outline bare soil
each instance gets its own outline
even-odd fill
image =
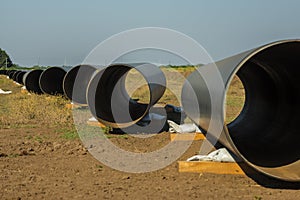
[[[154,172],[137,174],[126,173],[114,170],[104,165],[92,157],[83,146],[79,139],[62,139],[58,133],[48,128],[37,127],[30,128],[0,129],[0,151],[1,155],[0,160],[0,198],[3,199],[300,199],[300,192],[295,184],[282,183],[266,178],[262,178],[263,185],[249,177],[242,175],[223,175],[188,173],[179,173],[176,161],[166,168]],[[139,139],[132,138],[114,137],[113,139],[122,145],[127,145],[131,143],[141,149],[145,149],[145,144],[134,141]],[[200,141],[195,141],[189,149],[179,160],[183,160],[199,151]],[[163,133],[159,135],[161,140],[167,142],[169,139],[169,133]],[[161,146],[155,141],[151,143],[149,148],[154,149]]]

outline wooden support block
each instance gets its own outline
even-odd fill
[[[68,103],[67,105],[66,103],[66,108],[71,109],[76,108],[80,108],[81,106],[76,104]]]
[[[97,121],[87,121],[87,124],[91,126],[94,126],[103,128],[107,127],[105,125]]]
[[[244,165],[244,163],[232,163],[220,162],[200,161],[180,161],[179,160],[178,165],[179,172],[185,172],[200,173],[204,173],[223,174],[233,174],[246,175],[240,166],[240,165]]]
[[[71,103],[67,103],[69,104],[66,104],[66,108],[71,109],[73,108],[73,105]]]
[[[21,89],[20,93],[21,92],[23,94],[27,94],[29,92],[25,89]]]
[[[204,140],[205,138],[205,136],[201,133],[174,133],[170,134],[170,137],[171,141],[175,141],[173,140],[180,141],[196,140]]]

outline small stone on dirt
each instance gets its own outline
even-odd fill
[[[0,157],[7,157],[8,155],[4,153],[0,153]]]

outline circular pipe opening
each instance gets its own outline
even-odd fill
[[[15,71],[12,76],[12,79],[16,82],[17,79],[16,78],[19,73],[21,73],[21,71]]]
[[[234,121],[227,126],[230,137],[234,145],[243,157],[253,165],[265,172],[289,180],[300,179],[300,164],[298,161],[300,157],[300,150],[299,145],[300,137],[298,124],[300,120],[300,87],[299,83],[300,71],[299,65],[300,61],[300,42],[290,42],[278,43],[265,48],[263,47],[247,58],[237,68],[236,74],[243,83],[245,90],[245,104],[241,113]]]
[[[66,73],[67,72],[63,69],[59,67],[51,67],[43,71],[43,72],[40,77],[39,84],[42,91],[47,94],[54,95],[62,95],[64,94],[63,89],[63,80]]]
[[[23,78],[26,73],[25,71],[21,71],[16,77],[16,82],[18,82],[20,84],[24,85],[23,80]]]
[[[90,82],[88,87],[87,98],[89,107],[93,115],[101,122],[114,128],[122,128],[131,126],[141,120],[148,112],[151,107],[160,99],[164,92],[166,81],[164,76],[160,69],[154,65],[148,64],[131,65],[123,64],[115,64],[95,73]],[[126,89],[126,81],[129,71],[134,69],[136,69],[138,73],[143,76],[147,84],[147,90],[149,91],[150,95],[148,102],[140,102],[136,99],[131,98]]]
[[[96,68],[92,66],[88,65],[79,65],[74,67],[69,71],[68,71],[64,78],[63,82],[63,86],[64,94],[73,102],[77,104],[83,105],[87,105],[86,95],[88,84],[93,74],[96,70]]]
[[[14,74],[17,70],[10,70],[8,73],[9,78],[12,79],[12,78]]]
[[[38,94],[42,94],[43,93],[40,87],[39,82],[40,77],[43,71],[43,70],[36,69],[26,73],[23,77],[23,82],[27,90],[30,92]]]

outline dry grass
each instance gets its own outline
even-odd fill
[[[180,106],[181,93],[181,89],[185,79],[189,74],[195,70],[195,68],[193,67],[184,67],[172,68],[162,67],[161,69],[165,76],[167,81],[167,88],[164,94],[158,103],[163,105],[168,104],[172,104],[178,106]],[[139,102],[144,103],[148,103],[150,99],[150,95],[148,87],[146,82],[144,78],[135,70],[130,70],[126,79],[126,88],[128,92],[133,99],[139,99]],[[136,87],[139,86],[141,87]]]
[[[243,84],[237,76],[236,75],[233,79],[227,92],[226,109],[226,120],[225,120],[227,124],[233,121],[239,115],[243,108],[245,100],[245,92]]]
[[[0,88],[4,88],[8,90],[12,90],[14,92],[9,95],[1,95],[0,118],[0,128],[4,128],[30,126],[62,126],[71,127],[73,123],[72,116],[72,111],[65,106],[68,101],[60,96],[38,95],[34,94],[22,93],[20,91],[20,86],[18,86],[10,80],[6,79],[3,75],[0,78]]]
[[[181,89],[184,81],[184,77],[186,77],[196,69],[193,67],[181,67],[176,69],[170,68],[161,68],[166,77],[167,81],[167,87],[171,89],[166,89],[164,94],[158,103],[163,105],[168,104],[174,104],[172,105],[180,106],[181,93]],[[245,98],[245,93],[243,85],[240,80],[236,75],[232,81],[227,93],[226,110],[226,119],[225,121],[227,124],[231,122],[238,116],[242,109],[244,104]],[[132,98],[139,99],[139,101],[144,103],[148,103],[150,98],[148,87],[145,80],[135,71],[129,73],[128,80],[127,84],[131,86],[131,90]],[[134,86],[138,83],[143,84],[143,86],[137,88],[133,91]]]

